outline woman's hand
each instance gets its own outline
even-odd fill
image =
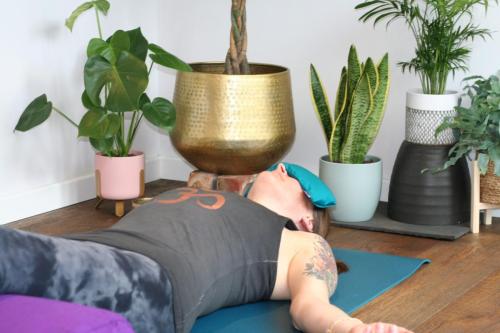
[[[360,324],[353,327],[348,333],[414,333],[406,329],[393,324],[377,322],[378,323],[364,324]]]

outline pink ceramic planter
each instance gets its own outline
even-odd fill
[[[95,160],[97,194],[101,199],[120,200],[125,200],[137,198],[143,195],[144,189],[144,153],[137,151],[131,151],[129,157],[112,157],[104,156],[100,153],[96,153]]]

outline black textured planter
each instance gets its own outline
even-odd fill
[[[470,218],[470,178],[467,164],[464,159],[452,167],[442,172],[434,174],[430,172],[421,173],[421,169],[441,167],[447,159],[448,152],[451,146],[423,145],[403,141],[399,150],[392,174],[389,192],[388,205],[388,217],[394,220],[407,223],[426,225],[450,225],[464,223],[468,223]]]

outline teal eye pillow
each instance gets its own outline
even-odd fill
[[[307,197],[309,197],[313,205],[319,208],[326,208],[336,204],[336,200],[334,195],[327,185],[317,176],[306,169],[296,164],[282,162],[289,176],[296,179],[298,181]],[[273,171],[277,168],[279,164],[275,164],[268,169],[268,171]]]

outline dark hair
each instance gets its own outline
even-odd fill
[[[323,208],[319,208],[314,206],[313,211],[313,233],[317,234],[324,238],[327,236],[329,229],[330,223],[330,219],[329,214],[327,209]],[[349,271],[348,266],[344,262],[336,260],[337,270],[339,274]]]

